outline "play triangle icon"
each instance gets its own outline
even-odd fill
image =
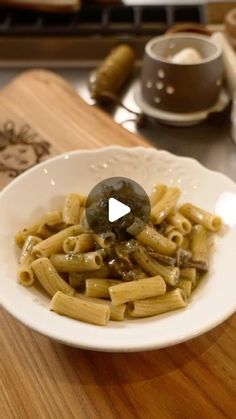
[[[109,222],[114,222],[118,220],[124,216],[130,213],[131,211],[130,207],[124,204],[118,200],[114,198],[110,198],[108,202],[108,216]]]

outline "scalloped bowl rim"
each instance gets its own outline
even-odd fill
[[[54,321],[64,323],[65,318],[57,315],[49,311],[43,316],[47,320],[49,313],[54,315],[52,321],[44,323],[39,321],[33,316],[28,315],[24,310],[20,311],[15,302],[14,298],[5,299],[1,291],[5,288],[1,285],[4,279],[0,278],[0,304],[13,316],[26,326],[39,333],[65,344],[86,349],[115,352],[116,351],[120,352],[152,350],[177,344],[196,337],[206,332],[215,327],[232,315],[236,310],[236,300],[232,302],[211,319],[203,324],[193,324],[193,327],[185,333],[172,337],[169,330],[165,339],[151,338],[147,340],[140,335],[140,337],[135,334],[134,339],[124,343],[124,338],[130,335],[125,334],[119,342],[116,338],[122,330],[122,325],[116,323],[113,334],[109,338],[109,329],[78,322],[85,334],[76,336],[67,331],[65,337],[59,327],[59,331],[54,329],[50,326]],[[129,156],[134,155],[142,160],[146,156],[152,158],[155,154],[160,160],[165,159],[179,162],[181,166],[189,165],[196,170],[209,178],[214,178],[216,184],[224,182],[227,188],[231,190],[236,194],[236,185],[233,181],[223,174],[208,169],[204,167],[198,162],[191,158],[176,156],[166,151],[150,148],[138,147],[128,148],[117,146],[111,146],[102,148],[90,150],[78,150],[61,154],[43,162],[28,170],[13,181],[0,192],[0,217],[1,215],[1,203],[10,192],[18,189],[24,181],[41,172],[42,168],[49,167],[69,159],[87,155],[95,157],[94,161],[97,161],[96,156],[121,154]],[[158,319],[168,318],[172,319],[178,313],[184,311],[180,310],[166,315],[156,316],[144,321],[137,320],[140,331],[145,331],[146,324],[153,323],[158,325]],[[125,330],[129,329],[129,326],[133,320],[125,322]],[[67,319],[68,329],[71,322],[76,322],[75,320]],[[0,255],[0,267],[3,262],[3,257]],[[94,334],[94,338],[89,337],[90,331]],[[158,179],[152,179],[153,184]],[[236,230],[233,233],[236,240]],[[192,300],[190,301],[190,313],[191,309]],[[24,288],[17,284],[16,287]],[[201,289],[204,290],[204,284]],[[113,326],[115,322],[111,322]],[[236,268],[234,272],[236,275]]]

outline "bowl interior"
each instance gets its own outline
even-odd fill
[[[176,35],[172,36],[168,36],[157,38],[151,41],[147,48],[147,52],[152,58],[167,61],[171,63],[171,58],[177,53],[181,51],[186,48],[193,48],[199,53],[202,58],[201,64],[211,60],[218,56],[219,52],[217,45],[206,37],[202,36],[180,35]]]
[[[174,344],[191,338],[210,329],[229,316],[236,308],[235,296],[236,290],[236,266],[233,262],[235,255],[236,225],[236,185],[224,176],[206,170],[193,160],[174,156],[166,152],[140,148],[128,149],[116,147],[98,150],[69,153],[42,163],[13,181],[0,195],[0,267],[1,271],[0,282],[0,303],[14,316],[28,326],[37,331],[67,344],[85,348],[109,351],[133,351],[157,348]],[[17,283],[16,275],[18,264],[19,252],[14,243],[14,235],[17,230],[28,224],[49,209],[56,209],[62,205],[65,194],[77,191],[87,194],[93,186],[100,181],[111,176],[124,176],[133,179],[149,192],[153,184],[157,182],[180,186],[183,192],[180,203],[189,201],[202,206],[206,209],[220,214],[231,227],[227,234],[217,239],[209,273],[194,294],[187,309],[145,319],[135,320],[127,320],[123,322],[110,322],[107,328],[87,324],[63,317],[49,311],[50,298],[35,287],[25,288]]]

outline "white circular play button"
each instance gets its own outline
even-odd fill
[[[142,187],[134,181],[130,179],[122,177],[113,177],[104,180],[96,185],[89,194],[86,203],[86,218],[91,229],[97,233],[103,233],[109,231],[113,231],[117,233],[122,230],[126,230],[137,219],[141,221],[139,230],[140,232],[149,221],[150,211],[150,202],[148,196]]]
[[[130,207],[124,204],[118,200],[114,198],[109,198],[108,203],[108,218],[109,222],[114,222],[118,220],[124,216],[130,213],[131,211]]]

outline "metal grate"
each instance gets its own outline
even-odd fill
[[[84,7],[80,12],[67,14],[57,14],[16,10],[4,8],[0,8],[0,36],[23,35],[41,35],[66,36],[83,35],[87,34],[91,35],[114,36],[123,34],[128,35],[146,35],[161,34],[170,26],[177,22],[184,22],[189,21],[197,23],[206,23],[205,9],[203,5],[194,5],[190,6],[137,6],[131,7],[125,6],[95,7]]]

